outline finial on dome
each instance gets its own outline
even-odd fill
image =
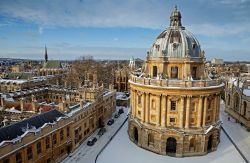
[[[176,4],[174,7],[174,9],[171,14],[170,19],[170,26],[174,26],[181,27],[182,26],[181,21],[181,13],[178,11],[177,6]]]

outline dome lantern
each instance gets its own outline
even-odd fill
[[[181,15],[180,10],[179,12],[176,5],[174,8],[174,9],[171,14],[170,19],[170,26],[177,27],[182,27],[181,20]]]

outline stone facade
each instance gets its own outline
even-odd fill
[[[249,78],[247,79],[231,78],[226,81],[225,92],[225,111],[234,118],[236,119],[236,122],[238,122],[245,126],[248,131],[250,131],[250,82]]]
[[[136,74],[132,74],[130,79],[131,107],[129,118],[129,126],[128,131],[131,141],[143,148],[159,154],[180,157],[198,155],[203,155],[211,151],[216,150],[220,140],[220,129],[221,121],[219,120],[220,96],[223,84],[218,80],[211,80],[205,70],[205,61],[204,52],[200,50],[200,45],[193,35],[184,28],[181,24],[181,13],[175,8],[171,15],[170,27],[163,31],[152,46],[148,53],[144,72],[140,75]]]

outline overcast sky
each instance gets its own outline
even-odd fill
[[[75,59],[84,55],[92,55],[97,59],[128,59],[132,56],[144,59],[146,55],[146,52],[160,32],[165,28],[169,26],[169,16],[174,6],[177,5],[182,14],[182,24],[197,37],[203,50],[205,50],[207,59],[218,58],[222,58],[225,60],[240,60],[245,61],[250,59],[250,0],[38,0],[0,0],[0,57],[8,57],[38,59],[43,59],[44,53],[44,47],[46,43],[48,49],[49,59]]]

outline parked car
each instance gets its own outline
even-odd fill
[[[106,132],[106,128],[102,127],[104,128],[100,128],[97,135],[101,136]]]
[[[92,138],[88,140],[87,145],[89,146],[93,146],[97,140],[95,137],[92,137]]]
[[[114,118],[118,118],[120,115],[121,114],[115,114]]]
[[[114,123],[114,119],[110,119],[107,124],[108,125],[110,126]]]
[[[120,114],[124,113],[124,112],[123,108],[120,108],[118,112],[118,114]]]

